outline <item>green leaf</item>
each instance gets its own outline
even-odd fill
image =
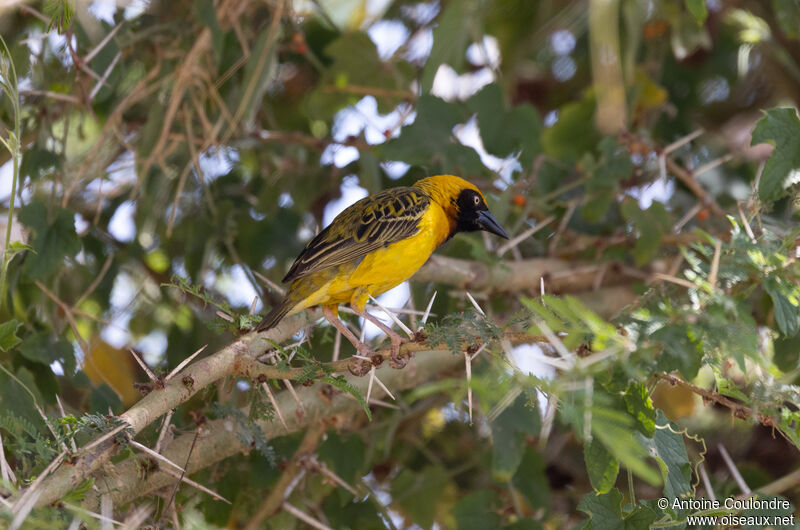
[[[24,224],[33,230],[35,234],[32,240],[32,246],[35,250],[34,254],[29,255],[25,261],[24,270],[31,277],[35,279],[46,279],[62,268],[64,258],[73,256],[81,250],[81,243],[75,230],[74,214],[70,211],[65,209],[56,209],[55,215],[49,215],[46,206],[40,202],[33,202],[20,209],[18,219]]]
[[[706,0],[685,0],[685,4],[688,10],[695,19],[699,25],[703,25],[708,15],[706,4]]]
[[[501,527],[501,519],[499,514],[494,510],[494,506],[497,502],[497,494],[491,490],[478,490],[467,495],[457,502],[452,511],[457,523],[458,530],[481,530]]]
[[[541,418],[535,407],[530,407],[528,397],[522,394],[490,424],[493,444],[492,459],[492,474],[495,480],[503,482],[510,480],[514,475],[522,459],[526,445],[524,439],[526,435],[538,435],[541,425]]]
[[[659,410],[654,435],[650,438],[637,434],[642,445],[657,462],[664,482],[664,496],[670,499],[685,498],[693,494],[691,485],[692,471],[691,464],[688,457],[682,435],[675,425],[664,416],[663,412]]]
[[[49,366],[53,361],[61,361],[65,374],[72,374],[75,369],[76,363],[72,346],[69,342],[58,340],[53,340],[52,336],[46,332],[38,332],[27,337],[22,343],[19,348],[20,354],[25,358],[31,361]]]
[[[240,116],[244,123],[250,123],[254,119],[256,111],[260,108],[262,97],[269,84],[277,74],[277,69],[274,64],[277,53],[277,45],[281,31],[273,31],[263,30],[254,45],[244,69],[244,82],[242,86],[243,90],[239,94],[236,116]]]
[[[782,334],[787,337],[794,337],[800,329],[800,312],[798,309],[798,300],[793,291],[795,290],[794,286],[788,286],[781,278],[769,277],[764,281],[764,289],[770,296],[773,302],[775,319]]]
[[[547,463],[536,449],[527,445],[524,452],[523,457],[512,479],[513,486],[521,492],[534,507],[544,508],[548,508],[550,504],[549,480],[546,474]]]
[[[400,136],[387,142],[380,147],[380,157],[385,160],[400,160],[413,165],[427,166],[433,163],[452,172],[477,173],[483,171],[483,165],[476,151],[457,142],[454,138],[452,132],[455,126],[466,121],[468,117],[463,107],[431,95],[423,95],[416,102],[417,115],[415,121],[402,129]]]
[[[783,32],[786,36],[792,39],[800,39],[800,4],[795,0],[772,0],[772,6],[775,13],[775,19]]]
[[[372,415],[364,398],[359,389],[347,381],[344,377],[340,375],[338,376],[326,376],[322,381],[346,392],[353,396],[359,403],[370,421],[372,421]]]
[[[597,493],[607,493],[613,486],[616,480],[619,470],[619,461],[612,456],[599,441],[593,439],[588,443],[584,445],[584,458],[587,470],[592,486]]]
[[[628,411],[636,420],[637,429],[644,435],[648,437],[652,437],[655,429],[656,411],[651,400],[647,389],[644,384],[634,383],[630,383],[627,388],[623,397]]]
[[[741,513],[742,517],[749,518],[754,523],[741,525],[742,530],[755,530],[763,528],[763,525],[758,524],[756,517],[767,518],[774,523],[772,528],[791,527],[796,528],[795,517],[794,515],[795,509],[790,501],[788,508],[772,509],[774,508],[748,508]],[[782,496],[766,495],[756,491],[754,498],[763,501],[769,501],[773,499],[779,499],[783,501],[789,500]],[[780,523],[778,518],[781,518]]]
[[[758,190],[760,199],[764,201],[773,201],[779,199],[785,194],[785,190],[798,180],[797,170],[800,170],[800,151],[797,147],[800,142],[800,121],[794,108],[776,108],[765,111],[765,115],[757,124],[753,132],[751,145],[767,143],[776,147],[764,166]]]
[[[691,327],[685,324],[671,324],[658,329],[652,333],[650,338],[661,343],[662,349],[655,360],[658,371],[670,372],[677,369],[687,380],[693,380],[700,368],[703,353],[702,345],[696,338]]]
[[[543,130],[542,135],[542,146],[545,153],[555,158],[562,159],[570,162],[578,160],[585,152],[590,151],[598,144],[599,136],[594,126],[595,97],[587,93],[581,101],[568,103],[559,108],[558,121],[550,127]]]
[[[366,33],[361,31],[345,32],[325,48],[325,55],[333,62],[326,70],[316,88],[309,97],[307,107],[310,117],[322,120],[327,120],[333,117],[337,111],[346,106],[355,103],[363,97],[362,92],[351,92],[350,87],[358,87],[362,91],[366,88],[389,93],[376,98],[379,113],[388,113],[400,102],[407,98],[409,84],[414,77],[415,71],[408,62],[398,59],[383,62],[374,43]]]
[[[658,475],[646,461],[648,453],[642,446],[636,436],[640,436],[635,430],[634,420],[625,412],[602,406],[596,406],[591,409],[591,430],[594,438],[601,442],[608,452],[619,461],[620,465],[626,467],[647,482],[653,485],[660,484],[660,479]],[[595,401],[599,402],[603,399],[602,394],[595,390],[594,397]]]
[[[20,169],[20,175],[29,177],[33,180],[36,180],[48,177],[57,169],[61,166],[62,160],[60,156],[52,151],[35,147],[24,152]]]
[[[406,468],[392,481],[391,492],[393,502],[417,524],[424,528],[431,528],[434,522],[439,500],[450,482],[449,476],[442,467],[430,466],[425,468],[420,472],[414,472]]]
[[[0,350],[4,351],[8,351],[20,343],[21,339],[16,334],[17,330],[22,324],[13,318],[12,320],[4,322],[0,325]]]
[[[648,507],[641,505],[628,512],[623,512],[622,506],[623,498],[621,492],[615,488],[604,494],[591,493],[584,495],[577,508],[589,516],[589,521],[581,528],[595,530],[647,530],[656,518],[656,513]]]
[[[211,32],[212,38],[213,48],[218,58],[222,54],[224,38],[224,34],[217,18],[216,10],[212,0],[195,0],[194,5],[194,14],[198,21],[208,28]]]
[[[501,88],[497,83],[492,83],[483,88],[466,103],[468,108],[477,113],[477,121],[482,141],[487,152],[498,157],[504,158],[516,152],[521,165],[526,169],[530,168],[534,158],[540,151],[541,120],[535,108],[528,104],[519,105],[511,109],[506,109]]]
[[[659,248],[663,235],[671,229],[671,222],[670,217],[663,204],[654,200],[648,209],[642,210],[635,199],[627,197],[622,201],[621,211],[626,220],[633,224],[638,234],[633,253],[637,265],[641,266],[652,260]]]
[[[800,334],[793,337],[779,337],[773,341],[774,355],[774,362],[779,369],[784,372],[789,372],[797,368],[800,361]]]
[[[365,446],[361,437],[357,435],[343,436],[335,431],[332,431],[327,434],[327,438],[319,449],[319,455],[320,459],[329,463],[335,473],[345,481],[352,484],[363,466],[363,457],[365,454]]]
[[[423,69],[421,81],[423,94],[430,92],[437,72],[440,66],[446,63],[453,67],[456,71],[460,71],[465,60],[465,52],[471,33],[470,28],[474,27],[479,17],[477,13],[478,6],[476,0],[451,0],[445,4],[444,8],[437,21],[437,25],[433,31],[433,43],[430,54]]]

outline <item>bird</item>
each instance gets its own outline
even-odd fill
[[[324,318],[352,343],[361,358],[374,353],[370,347],[359,340],[338,317],[338,305],[348,303],[355,313],[378,326],[391,340],[391,367],[400,368],[406,364],[399,356],[400,345],[406,340],[364,309],[370,296],[378,296],[410,278],[428,259],[435,249],[460,232],[485,231],[508,239],[508,235],[489,210],[484,196],[475,185],[455,175],[437,175],[419,180],[411,186],[391,188],[363,198],[344,210],[309,242],[298,256],[282,281],[289,284],[285,297],[256,325],[256,332],[272,329],[285,317],[315,306],[321,306]]]

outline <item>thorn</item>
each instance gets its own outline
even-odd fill
[[[262,386],[276,413],[281,423],[286,431],[289,432],[288,427],[284,419],[280,409],[266,381],[262,385]]]
[[[335,335],[333,351],[332,361],[334,362],[339,360],[339,358],[341,347],[341,343],[342,335],[340,331],[336,329],[336,335]]]
[[[469,300],[475,308],[481,315],[485,317],[486,315],[484,311],[482,309],[478,304],[477,302],[469,292],[465,291],[465,293]]]
[[[159,453],[161,452],[163,442],[169,429],[169,426],[175,409],[171,409],[165,416],[155,447],[155,451]]]
[[[167,382],[178,373],[189,363],[200,353],[208,346],[208,343],[199,349],[190,356],[184,360],[177,366],[165,377],[164,381]]]
[[[354,488],[338,475],[329,468],[328,468],[326,464],[317,460],[315,456],[310,459],[313,469],[323,474],[335,483],[350,492],[355,497],[359,497],[358,493]]]
[[[284,383],[294,399],[297,405],[296,411],[302,416],[306,415],[305,414],[305,409],[290,380],[286,379],[282,379],[283,383]]]
[[[208,494],[216,500],[220,500],[228,504],[232,504],[231,502],[217,493],[210,489],[190,479],[175,472],[168,468],[161,468],[160,471],[171,476],[180,480],[185,483],[198,489]]]
[[[281,508],[311,526],[320,530],[333,530],[333,529],[302,511],[285,501],[283,501]]]
[[[149,378],[153,383],[158,383],[158,379],[153,372],[143,361],[136,353],[132,348],[129,348],[130,353],[132,354],[134,358],[140,366],[145,372]]]
[[[538,449],[543,452],[546,447],[547,442],[552,431],[558,403],[558,398],[556,394],[551,394],[547,403],[539,440]]]
[[[545,294],[544,277],[540,277],[540,295],[542,296],[546,295]]]
[[[151,449],[136,441],[129,438],[128,443],[153,457],[172,466],[182,472],[185,473],[184,469],[175,463],[165,457],[159,453]]]
[[[742,492],[747,495],[751,495],[752,491],[744,480],[741,474],[727,451],[723,445],[719,443],[718,448],[723,459],[731,474]]]
[[[226,313],[218,309],[215,313],[217,316],[227,321],[232,323],[235,322],[234,318]]]
[[[20,528],[42,493],[41,489],[29,497],[23,505],[19,506],[19,508],[15,505],[17,511],[9,527],[9,530],[16,530]]]
[[[58,437],[52,425],[47,417],[44,413],[40,406],[36,403],[33,403],[36,409],[42,418],[44,422],[53,436],[55,440],[58,440]],[[69,451],[65,443],[62,440],[60,444],[62,449],[65,453]]]
[[[366,396],[366,401],[369,402],[372,390],[373,383],[375,379],[376,366],[375,368],[374,364],[370,369],[370,374]]]
[[[279,285],[257,271],[253,270],[253,274],[261,281],[278,294],[282,296],[286,294],[286,290]]]
[[[100,496],[100,502],[101,528],[103,530],[109,530],[113,528],[112,521],[118,524],[122,524],[113,520],[113,500],[110,493],[105,493]]]
[[[249,315],[254,315],[258,300],[258,298],[256,295],[253,300],[249,309]]]
[[[392,400],[397,400],[394,396],[384,384],[378,377],[377,374],[374,376],[375,380],[378,384],[384,391]]]
[[[713,501],[716,501],[717,499],[710,482],[710,479],[703,463],[701,462],[698,467],[698,470],[705,488],[707,496]]]
[[[466,369],[467,388],[467,392],[469,412],[469,421],[471,427],[473,424],[473,398],[471,384],[472,375],[471,370],[471,359],[469,353],[465,351],[464,353]]]
[[[0,477],[2,477],[3,481],[8,482],[15,485],[17,481],[16,477],[6,459],[2,439],[2,435],[0,432]]]
[[[738,211],[739,215],[744,227],[747,234],[750,238],[751,242],[756,243],[756,239],[751,227],[745,216],[740,202],[737,202]]]
[[[414,334],[396,315],[385,308],[373,297],[370,295],[369,297],[378,308],[382,311],[399,327],[407,334],[409,338],[413,338]]]
[[[708,280],[711,285],[712,289],[716,288],[718,272],[719,270],[719,263],[721,251],[721,240],[716,238],[715,243],[715,252],[713,258],[710,272]]]
[[[470,361],[471,361],[478,357],[483,350],[487,347],[488,343],[483,343],[474,354],[470,357]]]
[[[422,325],[426,324],[427,321],[430,314],[430,312],[438,291],[434,291],[434,292],[427,306],[423,316],[422,319]]]
[[[530,237],[555,220],[555,216],[550,216],[531,227],[496,249],[496,255],[500,257],[509,250],[517,247],[521,242]]]
[[[668,145],[662,150],[662,154],[665,156],[700,136],[705,132],[703,128],[700,128]]]
[[[353,354],[351,357],[371,362],[372,359],[368,357],[359,355],[357,354]]]
[[[65,418],[66,416],[65,410],[58,394],[56,394],[56,398],[58,407],[62,418]],[[70,444],[73,452],[77,452],[77,447],[75,442],[74,437],[70,437]]]

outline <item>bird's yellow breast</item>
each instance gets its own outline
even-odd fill
[[[289,313],[294,313],[306,308],[318,305],[334,305],[342,303],[351,303],[362,310],[368,299],[369,295],[376,296],[385,292],[410,278],[428,259],[435,249],[448,238],[451,228],[451,223],[444,211],[438,204],[432,201],[418,223],[419,231],[414,235],[369,253],[359,263],[353,263],[318,272],[297,280],[292,286],[292,290],[303,293],[303,298]]]

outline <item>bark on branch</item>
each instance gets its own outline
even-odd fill
[[[283,370],[251,361],[271,348],[272,341],[279,343],[321,317],[318,311],[302,313],[286,319],[281,324],[265,333],[244,335],[215,353],[191,364],[160,388],[154,390],[120,416],[135,435],[163,415],[185,402],[202,389],[227,376],[236,375],[285,379],[298,378],[304,369]],[[565,292],[588,291],[603,285],[624,283],[627,278],[611,267],[571,263],[563,260],[547,258],[502,262],[493,265],[438,256],[431,259],[414,277],[414,281],[432,281],[477,291],[511,292],[539,288],[540,280],[544,277],[548,292]],[[36,504],[40,506],[56,502],[103,466],[119,449],[110,438],[69,459],[70,465],[62,465],[39,485],[40,495]],[[212,437],[197,442],[204,445],[219,444],[220,453],[213,446],[197,454],[232,454],[242,450],[233,439],[235,434],[222,425],[226,434],[224,438]],[[414,374],[413,383],[428,373],[416,374],[415,370],[424,370],[435,366],[421,360],[399,374],[392,370],[381,377],[386,382],[397,380],[396,389],[406,388],[402,373]],[[346,360],[320,370],[344,371],[347,364]],[[409,353],[431,347],[414,343],[404,346]],[[357,405],[346,398],[337,398],[340,407],[350,408]],[[318,405],[324,401],[309,394],[307,400]],[[293,405],[287,401],[281,404],[281,410],[293,410]],[[174,442],[169,451],[180,452],[180,443]],[[447,354],[440,352],[430,358],[441,361]],[[356,380],[357,387],[366,385],[364,377]],[[326,413],[332,413],[329,407],[321,406]],[[169,475],[160,474],[163,483]],[[120,500],[126,495],[115,493]],[[272,432],[273,426],[264,432]]]

